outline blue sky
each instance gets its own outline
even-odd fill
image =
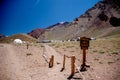
[[[0,33],[4,34],[5,35],[10,35],[20,33],[27,33],[34,29],[39,28],[45,28],[51,25],[55,24],[59,22],[67,21],[70,22],[75,19],[75,18],[80,16],[82,14],[87,10],[96,4],[96,3],[101,0],[2,0],[0,3]]]

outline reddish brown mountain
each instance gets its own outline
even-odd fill
[[[44,31],[44,29],[36,28],[38,29],[33,30],[29,33],[27,34],[37,39]]]

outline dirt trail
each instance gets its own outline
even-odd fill
[[[62,69],[62,64],[63,64],[63,56],[61,56],[60,54],[55,51],[55,49],[52,48],[53,48],[47,45],[44,45],[45,46],[46,54],[50,59],[51,55],[54,55],[54,65],[53,68],[50,68],[50,70],[49,73],[47,75],[49,77],[49,80],[58,80],[59,79],[59,80],[67,80],[67,77],[70,74],[69,68],[70,69],[70,66],[68,67],[68,64],[66,64],[67,66],[66,66],[67,69],[65,71],[62,72],[59,71]],[[66,63],[70,62],[70,60],[67,60],[67,62]],[[68,70],[67,70],[68,69]]]
[[[52,56],[50,55],[54,55],[54,66],[51,68],[49,68],[48,64],[43,57],[44,52],[43,48],[39,46],[35,46],[33,45],[28,48],[27,50],[25,45],[20,45],[4,44],[0,44],[0,80],[67,80],[71,73],[71,59],[67,57],[66,60],[65,70],[64,70],[61,72],[60,72],[63,66],[63,55],[55,51],[55,49],[45,44],[44,46],[46,57],[47,55],[48,59]],[[73,80],[74,80],[81,77],[80,76],[77,72],[77,75],[74,76],[75,79],[70,79]],[[77,79],[80,80],[82,79]]]
[[[4,52],[2,53],[0,53],[0,65],[1,63],[0,70],[0,80],[31,80],[30,76],[27,75],[26,72],[22,71],[21,70],[23,66],[22,67],[22,63],[19,63],[19,59],[16,55],[16,53],[12,45],[8,45],[6,44],[2,47],[0,47],[1,49],[0,50],[3,50],[1,51],[0,52]]]

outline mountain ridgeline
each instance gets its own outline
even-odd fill
[[[103,0],[101,1],[96,4],[91,8],[87,10],[84,14],[76,18],[71,22],[64,22],[58,23],[54,25],[50,26],[43,31],[37,34],[37,38],[40,40],[46,39],[49,40],[65,40],[72,39],[83,36],[92,37],[104,37],[109,35],[110,36],[115,35],[120,36],[120,35],[117,34],[120,34],[120,8],[119,4],[120,6],[120,1],[118,0]]]

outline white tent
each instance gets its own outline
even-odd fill
[[[16,44],[22,44],[24,42],[20,39],[15,39],[13,43]]]

